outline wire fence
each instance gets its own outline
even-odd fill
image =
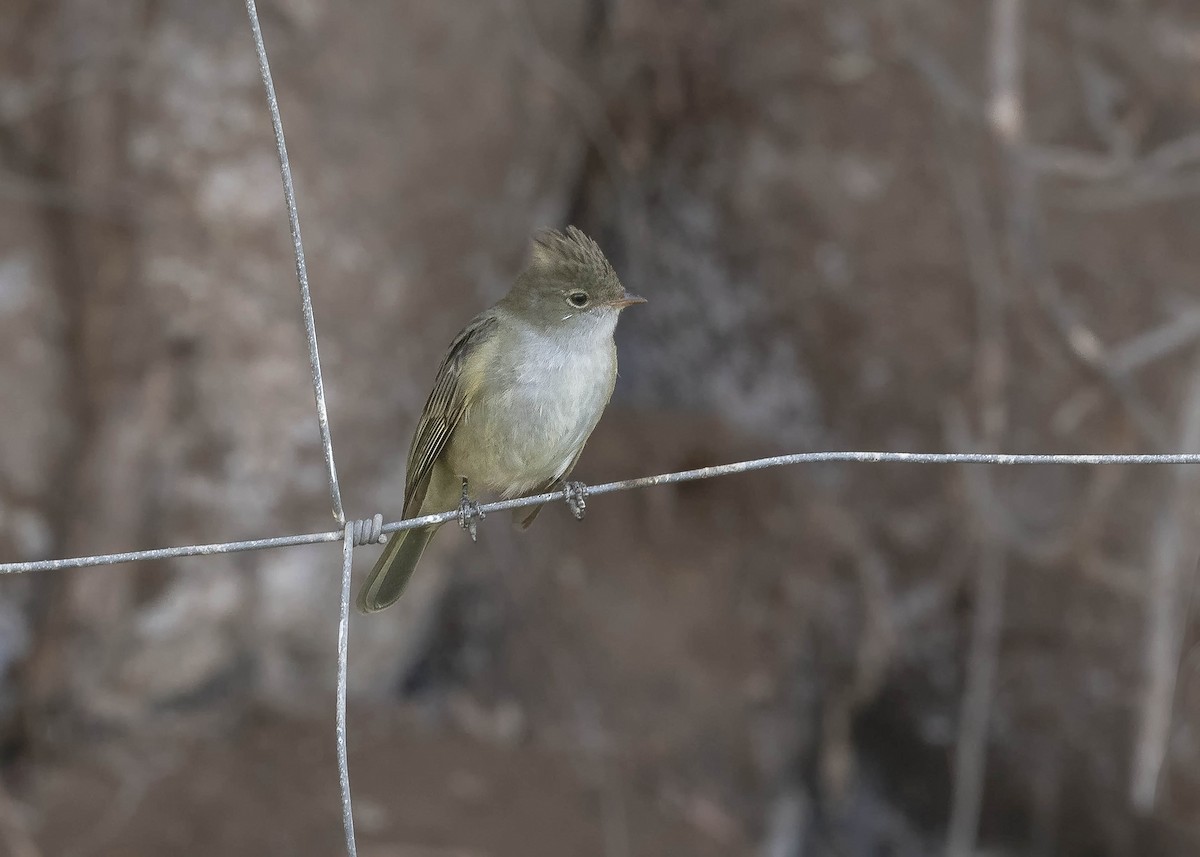
[[[194,556],[202,556],[336,542],[342,542],[342,571],[337,646],[336,705],[336,745],[346,850],[349,857],[357,857],[347,755],[347,683],[352,561],[355,547],[380,542],[386,534],[461,519],[461,512],[456,510],[385,523],[380,513],[370,519],[346,520],[335,464],[316,330],[296,200],[279,107],[255,1],[245,1],[280,162],[280,172],[293,247],[318,425],[324,456],[333,516],[341,528],[336,530],[218,543],[180,546],[109,554],[0,564],[0,575],[47,571]],[[802,464],[837,463],[948,465],[1200,465],[1200,453],[1146,454],[1046,454],[813,451],[755,459],[587,486],[584,490],[590,496]],[[520,508],[571,498],[569,489],[477,505],[480,513]]]

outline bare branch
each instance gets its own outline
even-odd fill
[[[1020,78],[1023,62],[1023,46],[1021,40],[1023,5],[1022,0],[993,0],[991,27],[991,59],[992,91],[988,111],[989,122],[997,135],[1006,145],[1012,146],[1020,143],[1024,136],[1024,109],[1020,89]]]
[[[1154,809],[1170,736],[1173,705],[1186,617],[1182,583],[1184,574],[1192,569],[1193,558],[1199,545],[1194,534],[1193,510],[1200,497],[1200,476],[1181,468],[1175,471],[1170,490],[1169,507],[1160,517],[1151,548],[1148,601],[1145,623],[1145,687],[1141,702],[1131,785],[1131,800],[1136,811],[1147,814]],[[1183,448],[1200,449],[1200,358],[1196,359],[1184,408],[1180,435]]]
[[[1180,314],[1162,326],[1138,335],[1129,341],[1111,350],[1105,361],[1111,370],[1119,374],[1128,375],[1149,364],[1164,358],[1177,351],[1192,345],[1200,338],[1200,307]]]
[[[1005,155],[1011,178],[1006,222],[1007,278],[989,230],[978,177],[958,182],[960,210],[974,227],[963,226],[970,255],[981,254],[988,260],[986,276],[974,276],[978,330],[976,382],[985,445],[992,449],[1003,443],[1008,431],[1008,378],[1007,307],[1015,280],[1028,266],[1025,258],[1032,221],[1035,177],[1020,159],[1024,138],[1024,108],[1020,78],[1023,64],[1022,0],[993,0],[990,32],[991,92],[987,113],[989,124]],[[1000,635],[1004,620],[1004,596],[1008,559],[1001,537],[989,526],[1001,506],[988,473],[972,470],[967,479],[975,485],[973,506],[980,530],[980,562],[974,578],[972,629],[955,751],[953,785],[945,852],[948,857],[971,857],[975,853],[986,778],[989,723],[1000,656]],[[960,445],[966,442],[966,419],[960,419],[952,431]]]

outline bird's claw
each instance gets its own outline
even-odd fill
[[[486,516],[478,503],[470,499],[467,488],[467,483],[464,478],[460,505],[458,510],[459,524],[462,529],[468,531],[473,542],[477,540],[477,528],[478,522],[483,520]]]
[[[586,498],[588,491],[587,487],[584,483],[576,481],[566,482],[563,490],[564,498],[574,517],[578,520],[582,520],[586,512]]]

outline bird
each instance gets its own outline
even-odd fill
[[[412,439],[408,456],[402,514],[405,519],[459,508],[461,521],[473,531],[478,512],[469,491],[479,489],[507,498],[562,489],[611,397],[618,371],[614,332],[622,310],[647,300],[626,290],[599,245],[573,225],[563,231],[543,230],[533,234],[528,262],[502,300],[474,317],[456,336],[445,353]],[[441,524],[393,532],[355,601],[360,612],[373,613],[394,604],[401,596],[422,555]],[[513,509],[514,525],[527,529],[543,506]],[[582,518],[581,493],[572,509]]]

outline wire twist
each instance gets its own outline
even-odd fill
[[[383,517],[382,513],[378,513],[371,519],[363,519],[346,522],[346,533],[350,536],[353,547],[380,543],[386,540],[382,533]]]

